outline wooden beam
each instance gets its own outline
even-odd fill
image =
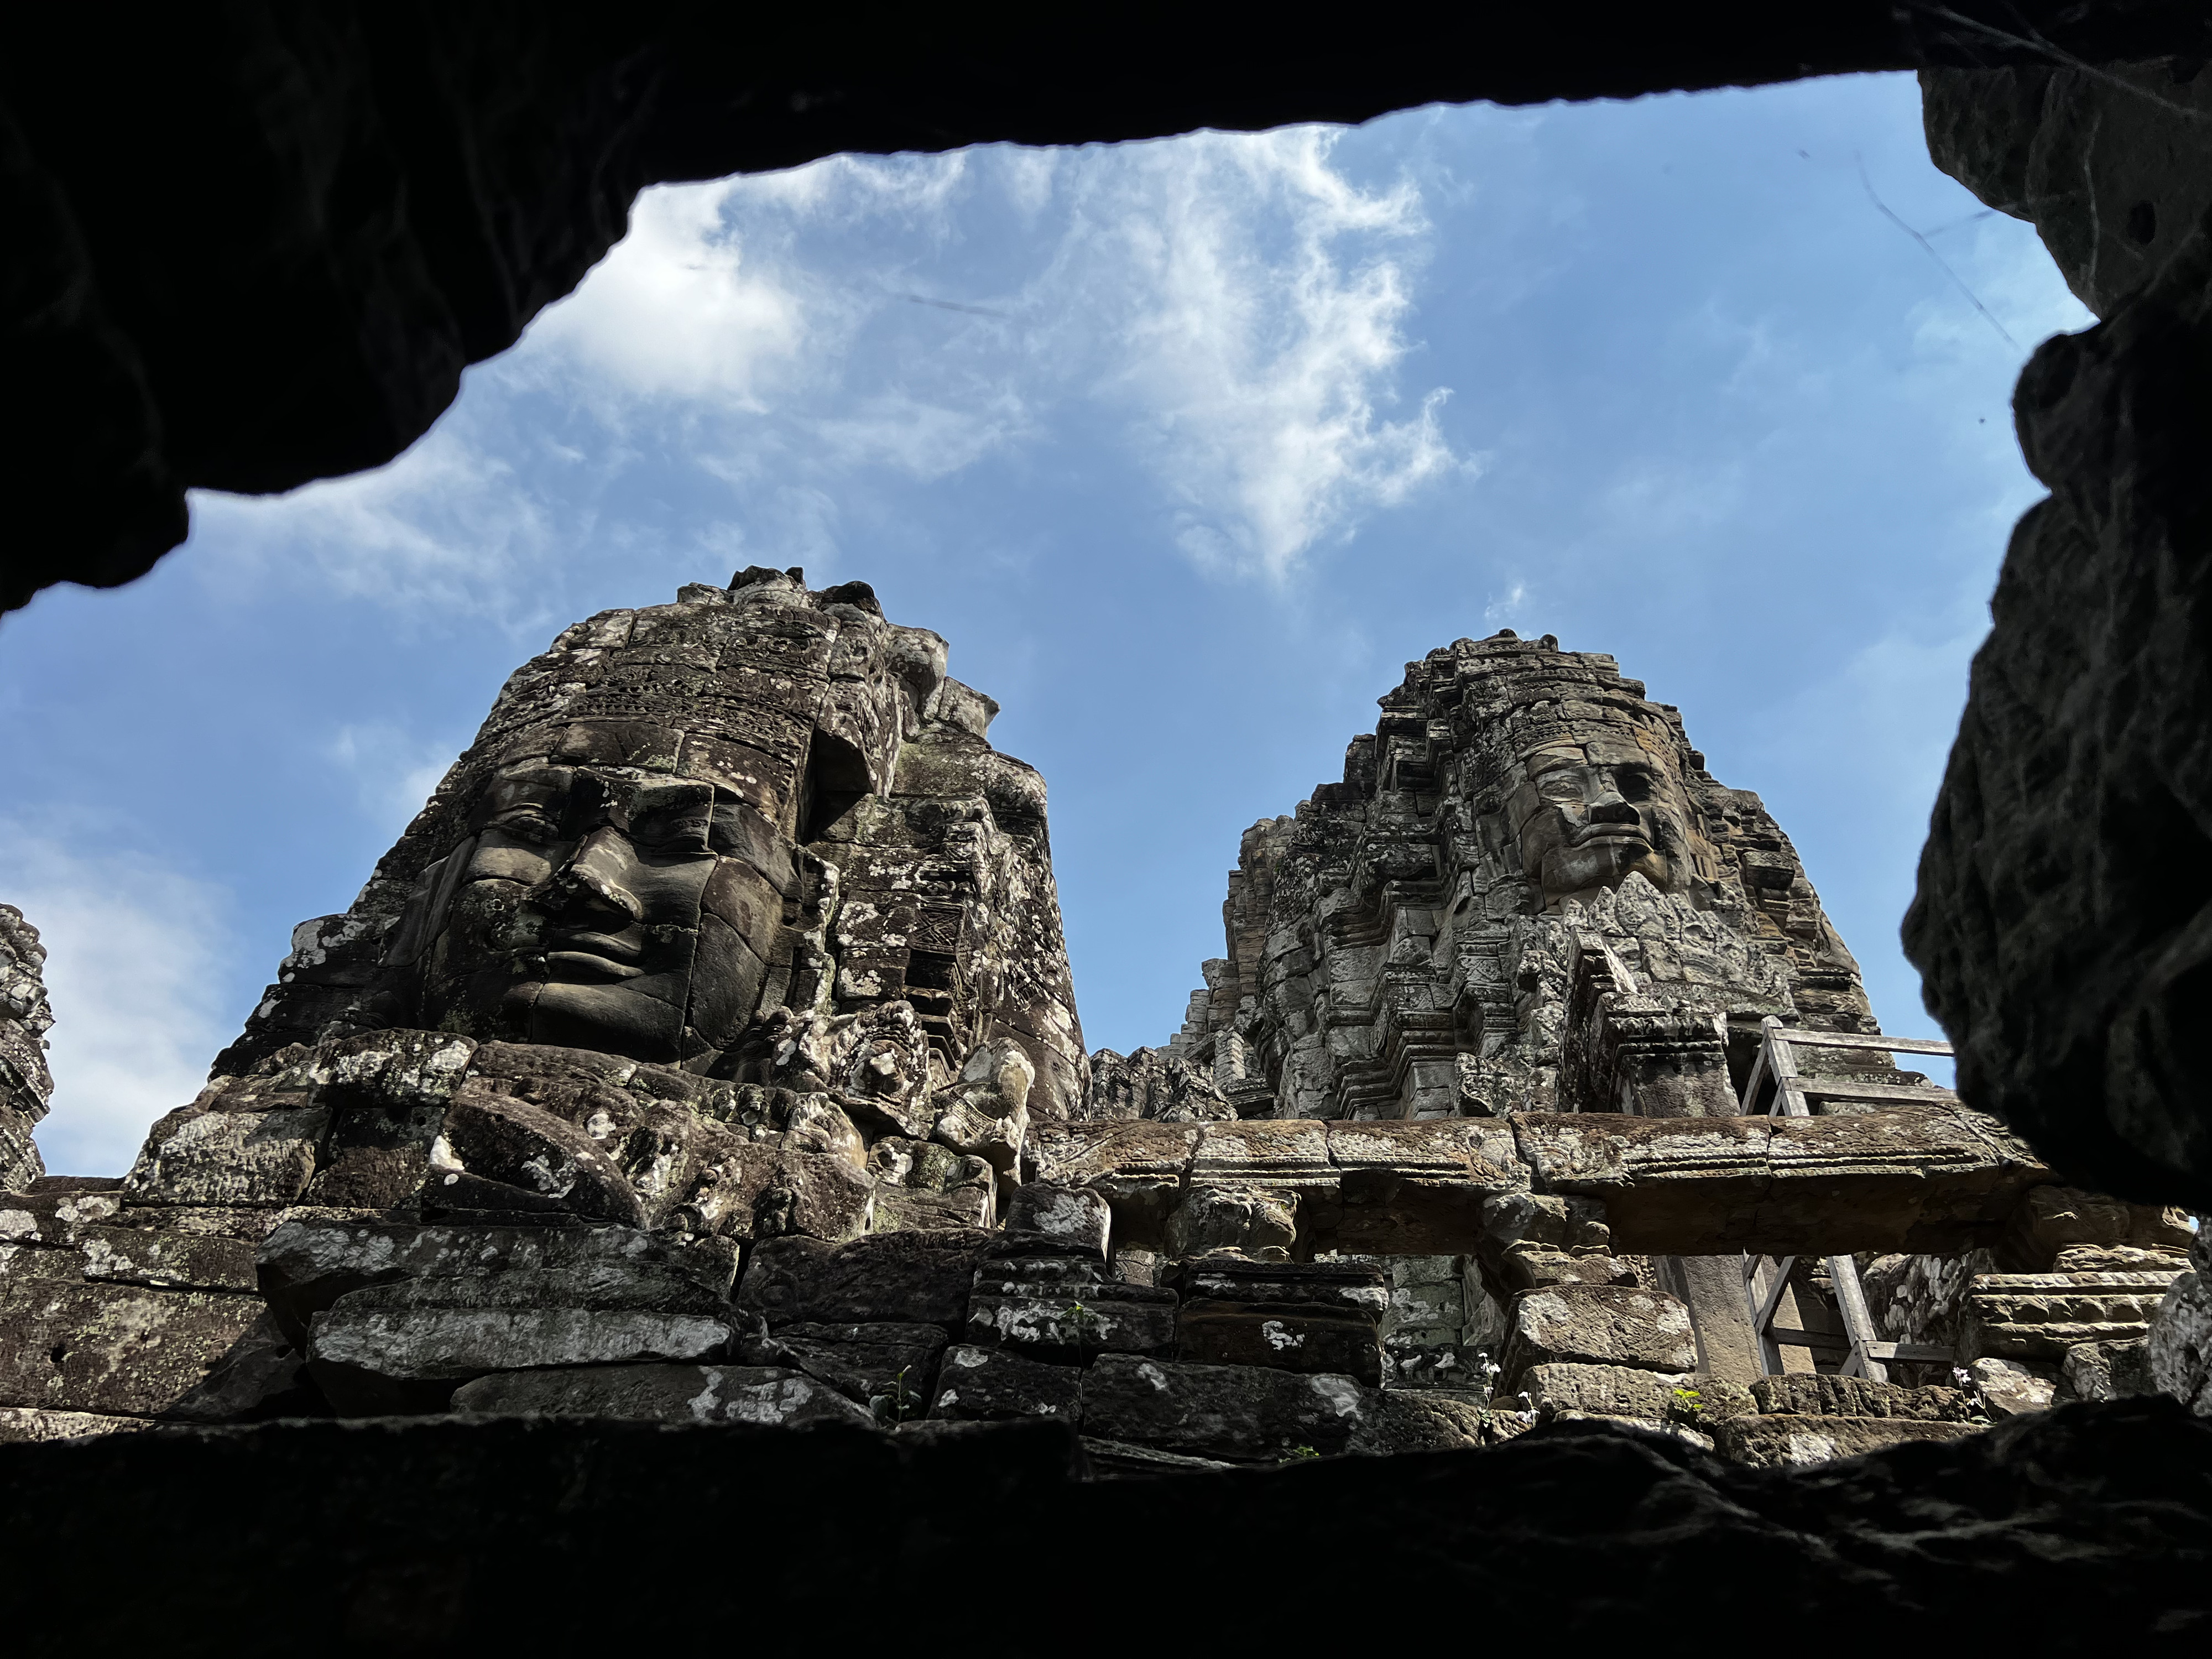
[[[1883,1036],[1865,1036],[1851,1034],[1818,1031],[1782,1026],[1776,1021],[1785,1040],[1794,1046],[1858,1049],[1886,1053],[1902,1053],[1945,1057],[1953,1055],[1953,1046],[1948,1042],[1923,1039],[1901,1039]]]
[[[1753,1328],[1755,1333],[1763,1333],[1771,1324],[1782,1296],[1787,1291],[1796,1256],[1780,1257],[1776,1278],[1765,1292],[1762,1301],[1753,1309]]]
[[[1958,1097],[1951,1091],[1902,1085],[1875,1084],[1812,1076],[1800,1079],[1800,1092],[1808,1099],[1859,1101],[1873,1103],[1951,1106],[1958,1104]]]
[[[1875,1342],[1868,1345],[1870,1356],[1875,1359],[1907,1363],[1955,1364],[1957,1358],[1955,1349],[1947,1346],[1899,1342]]]
[[[1810,1116],[1809,1109],[1798,1083],[1798,1072],[1789,1045],[1789,1028],[1784,1027],[1778,1017],[1767,1016],[1761,1021],[1764,1033],[1762,1048],[1777,1083],[1776,1110],[1781,1115],[1794,1117]]]

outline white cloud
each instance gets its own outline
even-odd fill
[[[1158,493],[1130,504],[1133,528],[1149,516],[1208,570],[1280,583],[1315,550],[1457,465],[1440,428],[1446,389],[1400,399],[1413,291],[1433,236],[1412,182],[1365,189],[1334,167],[1335,130],[1310,128],[1051,152],[1006,149],[927,157],[835,158],[786,173],[648,191],[638,200],[629,235],[504,358],[471,372],[454,410],[391,466],[270,500],[199,497],[200,539],[256,581],[302,568],[343,595],[428,613],[490,615],[520,635],[556,621],[563,563],[628,556],[685,469],[724,481],[737,519],[776,520],[794,489],[847,501],[892,478],[937,482],[1023,445],[1089,441],[1101,422],[1126,441]]]
[[[996,400],[996,406],[963,410],[896,393],[859,401],[851,415],[823,418],[811,430],[825,452],[849,466],[886,466],[927,482],[957,473],[1023,433],[1029,424],[1019,398],[1009,391]]]
[[[1364,192],[1328,165],[1337,133],[1310,127],[1253,136],[1207,134],[1139,148],[1135,166],[1093,174],[1079,241],[1057,263],[1091,272],[1079,314],[1118,316],[1119,326],[1097,346],[1109,359],[1102,390],[1127,406],[1139,442],[1178,502],[1178,543],[1205,568],[1280,581],[1324,537],[1349,531],[1366,511],[1395,504],[1455,464],[1437,422],[1447,390],[1431,390],[1407,419],[1388,419],[1396,369],[1413,347],[1401,331],[1428,227],[1411,182]]]
[[[1527,582],[1516,579],[1506,592],[1491,599],[1485,606],[1484,619],[1488,623],[1504,625],[1518,618],[1526,611],[1528,594]]]
[[[281,496],[254,498],[194,492],[195,544],[214,555],[202,568],[253,589],[307,573],[339,595],[419,611],[496,615],[520,634],[543,632],[548,623],[547,596],[526,577],[543,567],[550,550],[590,531],[589,515],[556,526],[546,501],[520,477],[514,461],[471,437],[466,420],[449,417],[393,462],[373,471],[308,485]]]
[[[216,991],[228,940],[223,892],[142,856],[85,854],[64,841],[9,824],[0,845],[0,888],[40,931],[49,956],[44,970],[54,1017],[49,1058],[56,1085],[51,1111],[36,1134],[46,1164],[55,1173],[113,1175],[129,1167],[153,1121],[197,1096],[213,1056],[228,1039]]]
[[[1034,219],[1050,200],[1058,179],[1062,152],[1048,149],[1009,147],[999,154],[1001,184],[1012,205],[1025,218]]]
[[[750,268],[741,238],[728,222],[726,210],[746,181],[726,180],[718,184],[654,188],[642,193],[633,209],[629,232],[570,296],[550,307],[532,325],[516,368],[558,362],[605,391],[632,398],[711,398],[726,410],[760,411],[767,383],[808,343],[808,310],[794,290],[772,275]]]
[[[837,155],[784,172],[743,176],[717,185],[687,188],[726,189],[751,201],[833,223],[896,218],[929,234],[945,234],[949,211],[969,186],[973,151],[956,151],[940,154],[884,156]]]
[[[1852,653],[1834,675],[1809,687],[1797,700],[1803,725],[1821,732],[1818,750],[1826,763],[1847,775],[1856,772],[1869,793],[1872,817],[1886,805],[1895,820],[1914,836],[1923,832],[1955,736],[1955,719],[1930,718],[1930,713],[1962,708],[1972,657],[1988,632],[1986,614],[1976,618],[1954,617],[1954,629],[1938,638],[1916,637],[1894,630]]]

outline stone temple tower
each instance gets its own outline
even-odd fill
[[[1699,1086],[1718,1086],[1711,1109],[1729,1114],[1767,1016],[1820,1030],[1877,1034],[1853,958],[1829,922],[1790,842],[1756,797],[1714,780],[1673,706],[1654,702],[1606,656],[1517,638],[1509,632],[1432,651],[1384,698],[1377,729],[1349,744],[1342,781],[1322,784],[1293,815],[1260,822],[1245,833],[1224,909],[1226,944],[1166,1050],[1101,1057],[1093,1110],[1102,1115],[1390,1120],[1612,1109],[1620,1061],[1696,1071],[1698,1054],[1727,1065],[1680,1096],[1683,1113],[1699,1114]],[[1566,1040],[1577,950],[1645,1005],[1629,1054],[1590,1054]],[[1884,1070],[1887,1056],[1843,1050],[1844,1064]]]
[[[1035,1073],[1031,1109],[1064,1117],[1083,1092],[1083,1054],[1051,872],[1042,779],[988,743],[995,702],[945,675],[946,643],[933,632],[890,623],[865,582],[810,592],[797,574],[751,568],[726,589],[695,585],[672,605],[611,611],[574,625],[510,678],[477,735],[345,914],[302,924],[280,975],[216,1073],[245,1073],[287,1045],[395,1027],[605,1052],[708,1077],[765,1082],[848,1057],[858,1017],[873,1044],[890,1043],[908,1091],[994,1039],[1011,1043]],[[875,1095],[899,1092],[877,1071]]]

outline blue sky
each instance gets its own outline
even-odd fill
[[[507,356],[471,371],[454,409],[392,467],[276,498],[196,497],[191,542],[130,589],[52,591],[0,625],[0,703],[12,790],[0,810],[0,889],[48,938],[57,1097],[40,1141],[57,1171],[120,1170],[155,1115],[184,1101],[269,979],[297,920],[342,908],[474,728],[505,675],[572,619],[760,562],[874,583],[892,617],[945,634],[954,673],[1002,702],[994,740],[1043,770],[1085,1033],[1092,1048],[1164,1041],[1220,938],[1219,904],[1241,830],[1329,780],[1409,659],[1504,625],[1613,654],[1683,715],[1723,780],[1760,793],[1795,839],[1891,1030],[1929,1030],[1895,935],[2008,530],[2038,491],[2017,458],[2007,399],[2034,343],[2087,323],[2028,227],[1989,213],[1927,161],[1911,79],[1888,76],[1603,105],[1424,109],[1366,125],[1083,149],[832,161],[789,173],[649,192],[624,243]],[[1870,191],[1938,250],[1957,280],[1875,205]]]

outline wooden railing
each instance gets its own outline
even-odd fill
[[[1762,1370],[1771,1375],[1784,1371],[1781,1350],[1785,1346],[1846,1352],[1839,1373],[1886,1382],[1888,1363],[1952,1364],[1955,1354],[1949,1346],[1891,1342],[1877,1339],[1854,1258],[1846,1253],[1825,1259],[1844,1334],[1774,1327],[1773,1322],[1798,1258],[1745,1255],[1746,1292]],[[1808,1117],[1814,1101],[1887,1105],[1956,1103],[1956,1095],[1948,1090],[1804,1076],[1799,1070],[1794,1049],[1810,1047],[1949,1058],[1954,1050],[1943,1041],[1802,1030],[1770,1016],[1764,1019],[1761,1044],[1741,1097],[1744,1113]]]

